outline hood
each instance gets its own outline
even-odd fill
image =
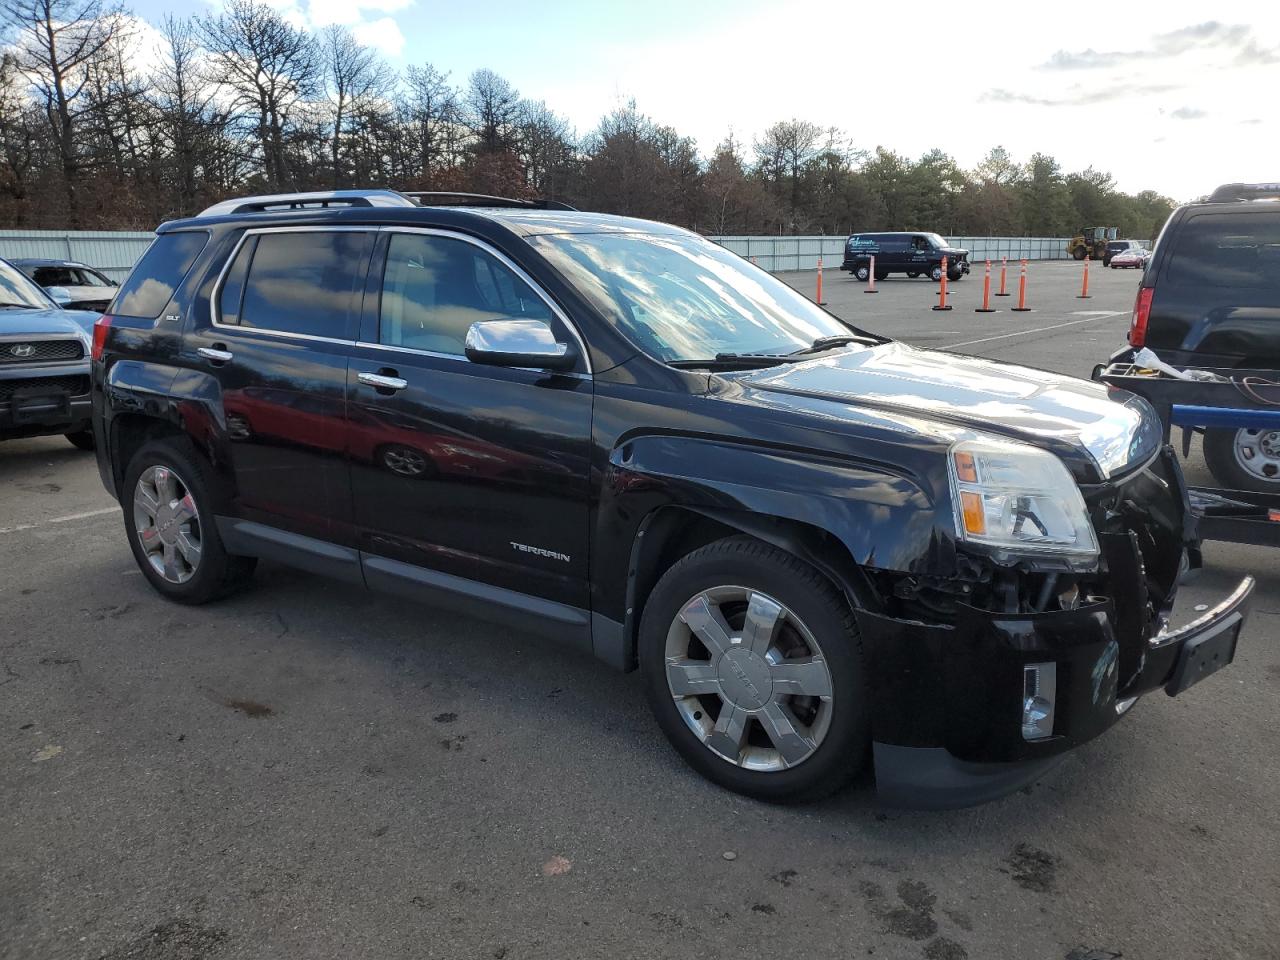
[[[893,342],[866,349],[852,349],[802,362],[750,373],[739,379],[744,386],[779,395],[832,401],[832,407],[847,405],[902,413],[1045,447],[1067,460],[1081,482],[1096,482],[1123,472],[1133,461],[1146,461],[1159,447],[1162,430],[1151,406],[1136,396],[1094,382],[980,358],[918,349]]]
[[[87,340],[91,338],[93,325],[99,315],[92,312],[51,308],[0,308],[0,336],[6,339],[16,337],[33,339],[43,336],[75,333]]]

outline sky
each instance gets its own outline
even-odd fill
[[[544,100],[584,135],[604,114],[631,99],[650,117],[696,139],[705,156],[730,132],[746,146],[771,122],[792,117],[839,128],[854,148],[869,150],[881,145],[914,158],[937,146],[970,168],[994,145],[1003,145],[1021,162],[1037,151],[1054,155],[1066,171],[1093,167],[1111,172],[1121,190],[1154,189],[1181,202],[1209,192],[1221,182],[1280,180],[1280,2],[1036,3],[998,6],[883,3],[828,5],[732,0],[556,0],[460,2],[435,0],[269,0],[300,26],[344,23],[397,67],[430,62],[461,85],[472,70],[485,66],[505,76],[527,99]],[[133,12],[156,22],[166,10],[208,11],[207,0],[136,0]]]

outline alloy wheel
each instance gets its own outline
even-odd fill
[[[1249,474],[1269,483],[1280,483],[1280,430],[1240,429],[1235,435],[1234,446],[1235,458],[1239,466]]]
[[[183,584],[190,580],[198,569],[202,553],[201,521],[192,493],[184,480],[168,466],[156,465],[147,468],[139,477],[135,487],[133,502],[134,528],[145,558],[157,574],[170,583]]]
[[[830,726],[833,697],[832,675],[813,634],[793,611],[765,593],[740,586],[720,586],[702,591],[687,601],[669,627],[665,650],[665,670],[668,688],[687,727],[707,748],[726,761],[744,769],[769,772],[792,768],[810,758],[822,743]]]
[[[422,453],[407,446],[388,447],[382,454],[383,464],[391,471],[404,476],[414,477],[421,476],[427,469],[427,459]]]

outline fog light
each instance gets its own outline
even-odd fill
[[[1053,734],[1054,706],[1056,691],[1056,662],[1024,665],[1024,688],[1022,722],[1022,734],[1025,740],[1032,741],[1048,738]]]

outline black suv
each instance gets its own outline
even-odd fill
[[[882,232],[854,234],[846,240],[844,257],[841,269],[850,272],[860,281],[866,281],[870,273],[873,255],[876,280],[883,279],[892,273],[904,273],[910,278],[924,276],[935,281],[942,280],[942,258],[947,257],[947,273],[949,281],[957,281],[970,272],[969,250],[950,246],[944,238],[935,233]]]
[[[1112,356],[1112,361],[1129,362],[1136,348],[1149,347],[1162,361],[1179,368],[1235,368],[1280,370],[1280,183],[1238,184],[1223,185],[1204,202],[1191,203],[1174,210],[1162,231],[1139,284],[1127,345]],[[1203,449],[1207,465],[1224,488],[1280,493],[1280,430],[1211,428],[1204,431]]]
[[[893,801],[922,805],[973,803],[1012,790],[1115,723],[1140,694],[1162,688],[1173,695],[1231,659],[1251,581],[1186,630],[1165,629],[1185,544],[1183,479],[1147,402],[1096,384],[974,358],[917,350],[847,325],[766,272],[692,233],[662,224],[505,201],[364,191],[227,201],[192,219],[165,224],[94,332],[94,415],[102,480],[122,504],[127,540],[146,579],[168,599],[203,603],[244,580],[263,557],[352,583],[444,603],[551,635],[626,671],[639,665],[660,727],[692,766],[723,786],[772,801],[799,800],[836,790],[873,756],[879,790]]]

